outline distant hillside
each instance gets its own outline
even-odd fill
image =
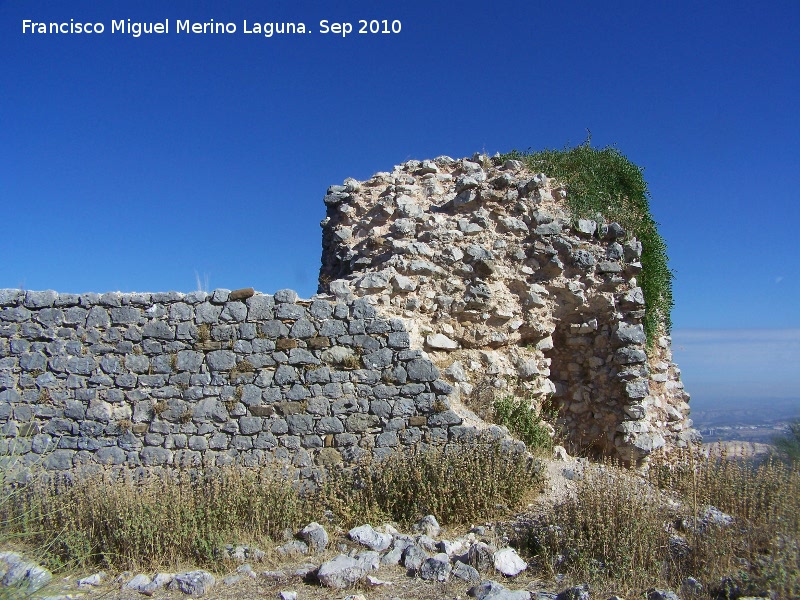
[[[775,446],[769,444],[739,441],[715,441],[711,443],[703,443],[703,449],[706,454],[717,457],[722,456],[746,459],[757,459],[764,458],[776,452]]]
[[[707,443],[719,440],[761,443],[771,443],[775,436],[780,435],[788,431],[787,423],[800,417],[800,398],[795,399],[770,399],[748,402],[737,401],[732,406],[725,406],[720,403],[715,404],[713,408],[699,409],[693,408],[691,415],[695,426],[701,433]]]

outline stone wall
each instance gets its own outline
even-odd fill
[[[616,456],[627,462],[642,462],[655,448],[685,445],[697,436],[688,418],[689,408],[677,366],[671,362],[670,337],[655,339],[648,352],[643,325],[644,297],[638,282],[642,244],[617,224],[594,220],[572,220],[565,207],[566,190],[543,174],[528,172],[518,160],[497,164],[486,157],[458,160],[447,157],[407,162],[362,182],[350,179],[327,190],[319,290],[343,299],[365,297],[386,317],[404,319],[414,348],[424,348],[455,387],[454,408],[463,415],[487,386],[500,394],[523,393],[534,406],[551,405],[559,410],[559,419],[574,448]]]
[[[409,334],[400,320],[380,316],[366,300],[339,302],[322,298],[302,300],[290,289],[267,295],[247,290],[206,292],[80,295],[0,289],[0,422],[5,452],[13,439],[16,453],[26,462],[42,462],[47,469],[63,470],[89,464],[144,466],[254,465],[277,460],[291,461],[305,477],[313,477],[320,467],[352,462],[369,452],[380,458],[398,447],[466,439],[476,435],[449,406],[452,386],[439,378],[439,370],[418,350],[411,347]]]
[[[565,190],[544,175],[527,172],[517,160],[498,165],[483,157],[459,160],[442,157],[429,161],[409,161],[362,183],[352,179],[327,190],[319,295],[304,301],[289,289],[267,295],[248,290],[183,293],[80,294],[0,289],[0,453],[8,452],[11,439],[22,458],[59,471],[89,464],[144,466],[254,465],[276,460],[293,462],[307,478],[329,465],[354,462],[366,454],[383,457],[399,447],[464,441],[485,430],[497,438],[504,432],[475,416],[484,392],[522,396],[533,406],[558,409],[558,421],[574,448],[615,456],[639,465],[656,449],[684,446],[696,437],[678,367],[671,362],[670,337],[662,336],[647,348],[643,326],[644,298],[638,283],[642,245],[616,223],[571,219],[564,208]]]

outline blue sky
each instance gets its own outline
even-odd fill
[[[644,170],[652,195],[652,210],[667,242],[675,280],[675,330],[696,342],[703,331],[755,330],[771,332],[778,349],[786,346],[781,331],[800,328],[800,260],[798,256],[800,145],[799,3],[692,2],[434,3],[185,1],[159,2],[57,2],[0,0],[0,224],[0,286],[69,291],[196,290],[196,274],[212,288],[254,287],[267,292],[290,286],[306,297],[315,291],[325,188],[348,177],[362,179],[408,159],[572,145],[583,142],[589,128],[594,146],[615,145]],[[401,22],[400,34],[322,34],[319,21],[358,23],[361,18]],[[39,22],[102,22],[103,34],[22,34],[24,19]],[[688,387],[724,370],[748,378],[722,358],[716,367],[687,355],[681,364]],[[244,22],[302,22],[311,33],[268,37],[242,32]],[[111,32],[112,20],[171,23],[170,34],[134,36]],[[177,34],[175,22],[233,22],[236,34]],[[780,388],[790,391],[800,383],[795,365],[782,363],[792,376]],[[718,352],[724,355],[742,341],[733,334]]]

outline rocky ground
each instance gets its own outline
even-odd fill
[[[466,598],[469,589],[480,598],[553,598],[566,586],[548,585],[529,573],[523,561],[494,524],[477,525],[468,531],[440,528],[433,517],[427,517],[405,534],[388,525],[376,527],[366,524],[346,532],[311,524],[291,539],[265,552],[243,546],[230,548],[230,557],[220,563],[219,571],[189,570],[177,573],[77,573],[64,577],[54,577],[38,595],[49,599],[102,598],[120,600],[154,596],[160,598],[184,598],[187,594],[224,599],[260,597],[289,599],[366,598],[371,600],[423,598],[440,599]],[[46,577],[37,571],[36,583],[45,583]],[[16,571],[26,573],[31,565],[23,565]]]

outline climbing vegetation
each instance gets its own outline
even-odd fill
[[[644,295],[646,306],[644,325],[649,347],[652,348],[660,333],[669,333],[671,328],[672,290],[673,272],[669,269],[666,245],[650,212],[649,203],[650,196],[641,168],[633,163],[615,147],[592,148],[587,140],[585,144],[563,150],[513,151],[500,157],[501,160],[513,159],[520,160],[531,170],[557,180],[567,192],[566,202],[574,220],[585,218],[607,223],[616,222],[625,228],[629,237],[634,236],[642,243],[642,270],[638,280]]]

